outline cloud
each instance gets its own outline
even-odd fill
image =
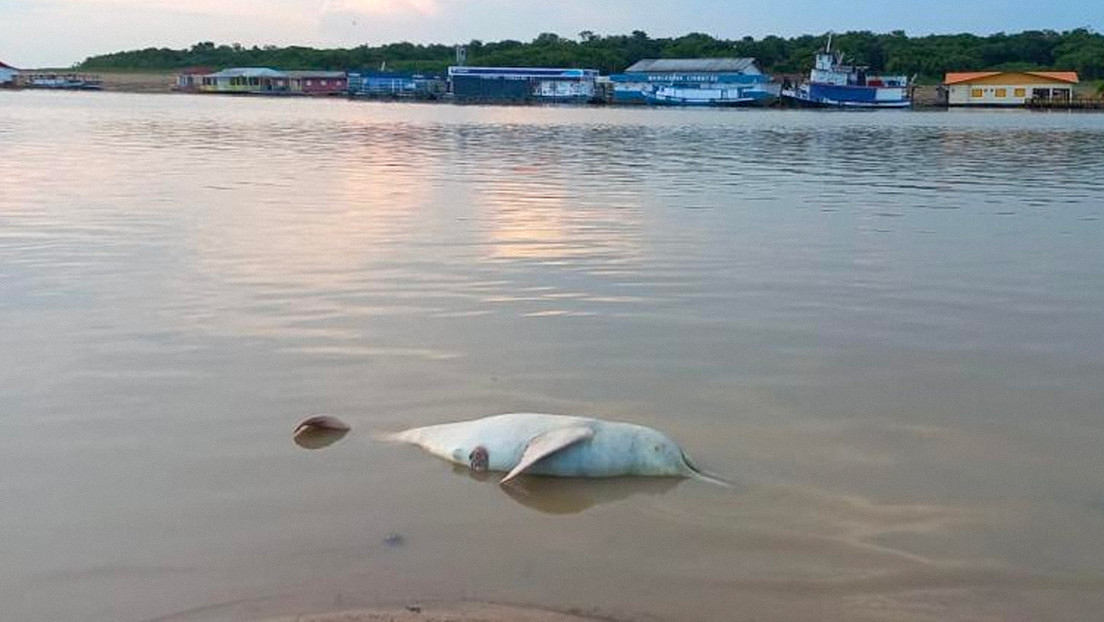
[[[323,13],[334,13],[395,16],[412,15],[430,17],[440,14],[442,7],[442,0],[327,0],[323,8]]]
[[[267,20],[276,19],[280,20],[299,19],[317,15],[317,8],[324,0],[236,0],[229,2],[222,0],[49,0],[46,4],[61,13],[90,8],[108,11],[118,11],[127,15],[143,15],[155,19],[160,14],[183,14],[214,17],[237,17]]]

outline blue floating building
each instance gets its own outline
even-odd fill
[[[610,76],[613,103],[688,106],[737,106],[770,104],[777,100],[780,89],[760,70],[754,58],[691,58],[687,59],[644,59],[630,66],[624,73]]]
[[[386,98],[436,99],[447,91],[447,82],[440,77],[392,72],[361,72],[348,74],[348,91],[350,96],[368,98]]]
[[[454,66],[449,68],[449,79],[451,92],[457,101],[482,102],[566,102],[582,103],[593,100],[596,94],[596,82],[599,72],[593,69],[485,67]]]

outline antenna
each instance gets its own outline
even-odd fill
[[[833,33],[829,32],[828,37],[827,47],[826,48],[826,52],[830,53],[831,52],[831,48]]]

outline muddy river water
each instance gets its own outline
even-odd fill
[[[0,92],[0,619],[63,622],[248,619],[380,604],[479,600],[537,605],[632,620],[1087,620],[1104,610],[1104,116],[1014,112],[850,113],[479,107],[190,96]],[[409,447],[378,444],[371,433],[515,411],[583,414],[653,426],[670,434],[702,467],[735,481],[735,489],[679,480],[575,481],[528,479],[505,489]],[[354,430],[329,448],[309,452],[290,442],[296,421],[314,413],[338,413]]]

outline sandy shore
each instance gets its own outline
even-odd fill
[[[92,72],[103,80],[103,90],[110,91],[144,93],[165,93],[170,92],[175,81],[175,74],[171,72]]]
[[[612,618],[597,618],[546,610],[491,603],[468,602],[455,604],[438,604],[392,608],[359,609],[332,613],[291,616],[271,619],[266,622],[610,622]]]

